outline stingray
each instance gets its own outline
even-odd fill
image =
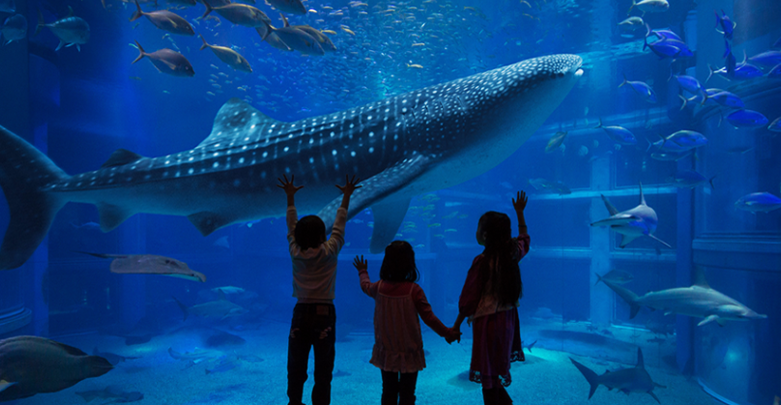
[[[186,263],[180,261],[175,259],[162,256],[146,254],[142,255],[128,255],[79,252],[97,257],[114,259],[111,264],[110,269],[112,273],[123,274],[155,274],[168,276],[182,278],[194,281],[205,282],[207,276],[189,268]]]

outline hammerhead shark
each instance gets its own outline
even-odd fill
[[[638,359],[635,367],[612,371],[606,371],[603,375],[598,375],[592,370],[580,363],[570,358],[571,361],[585,377],[590,385],[589,399],[591,399],[599,385],[605,385],[609,390],[616,389],[628,395],[632,392],[636,392],[647,393],[658,402],[660,402],[658,398],[653,392],[654,387],[666,388],[665,386],[655,383],[651,378],[644,366],[644,361],[642,350],[638,347]]]
[[[600,227],[609,226],[618,233],[623,236],[619,247],[623,248],[633,241],[641,236],[647,236],[653,239],[671,249],[669,244],[660,239],[653,234],[657,228],[658,220],[655,211],[646,203],[643,192],[641,182],[640,185],[640,204],[632,209],[620,212],[611,204],[607,197],[601,195],[606,207],[609,211],[610,217],[597,221],[590,225]]]
[[[120,148],[98,170],[70,176],[26,141],[0,126],[0,184],[9,203],[10,222],[0,249],[0,270],[18,268],[30,257],[46,235],[58,210],[70,201],[97,205],[102,231],[112,231],[133,214],[144,213],[186,216],[204,236],[231,224],[284,215],[285,206],[269,196],[277,192],[276,178],[293,173],[307,187],[297,207],[300,213],[317,213],[326,224],[333,224],[341,199],[333,185],[349,173],[365,179],[352,196],[347,218],[371,207],[375,223],[370,249],[379,253],[394,238],[414,196],[454,186],[488,171],[514,153],[536,131],[563,100],[583,74],[581,57],[573,54],[540,57],[345,110],[292,122],[282,122],[269,117],[239,99],[231,99],[219,110],[211,134],[194,149],[152,159]]]
[[[630,305],[630,319],[635,317],[642,306],[665,311],[665,315],[674,314],[705,318],[697,324],[701,326],[714,321],[723,326],[727,320],[743,321],[767,318],[767,315],[761,315],[734,299],[714,289],[709,286],[701,269],[696,270],[694,285],[687,287],[681,287],[668,289],[655,292],[649,292],[642,296],[638,296],[633,292],[613,282],[603,279],[602,281],[620,297]]]

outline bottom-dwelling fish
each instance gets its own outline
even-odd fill
[[[110,269],[112,273],[121,274],[155,274],[188,279],[193,281],[206,282],[206,275],[190,269],[187,264],[175,259],[162,256],[149,254],[139,255],[103,254],[98,253],[80,252],[101,258],[105,258],[114,259],[111,264]]]
[[[637,365],[633,368],[628,368],[612,371],[606,371],[603,375],[598,375],[592,370],[571,358],[571,362],[576,366],[590,384],[589,399],[591,399],[599,385],[604,385],[610,390],[615,389],[628,395],[633,392],[646,393],[652,397],[658,402],[660,402],[657,396],[653,393],[653,389],[657,387],[662,388],[667,388],[654,382],[644,367],[644,361],[642,351],[638,346],[638,356]]]

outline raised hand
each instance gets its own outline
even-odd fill
[[[277,180],[282,184],[278,184],[277,187],[282,188],[287,195],[291,196],[295,194],[299,190],[304,187],[302,186],[295,187],[293,183],[294,181],[294,174],[289,181],[285,174],[284,177],[284,181],[280,178]]]
[[[527,204],[528,200],[526,193],[523,191],[519,191],[517,194],[517,199],[512,199],[513,206],[516,212],[523,212]]]
[[[368,262],[364,259],[363,255],[359,255],[361,256],[356,256],[353,263],[357,270],[359,271],[368,269]]]
[[[361,188],[362,186],[357,185],[360,181],[360,179],[356,179],[355,175],[350,179],[348,174],[346,177],[346,182],[344,186],[335,185],[346,195],[351,195],[357,188]]]

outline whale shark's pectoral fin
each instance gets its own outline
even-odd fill
[[[104,203],[97,203],[96,205],[99,212],[100,223],[100,227],[103,232],[109,232],[117,227],[128,218],[134,214],[134,212],[128,209],[115,205]]]
[[[701,326],[716,321],[720,326],[724,326],[724,320],[719,317],[718,315],[713,314],[708,316],[697,324],[697,326]]]
[[[396,200],[378,203],[371,206],[374,219],[374,225],[370,247],[370,252],[375,253],[381,253],[389,243],[394,239],[397,232],[400,227],[407,212],[411,199],[407,199],[404,201]]]
[[[622,238],[619,247],[622,248],[626,247],[627,245],[639,237],[639,235],[622,235]]]
[[[591,224],[592,226],[605,227],[603,226],[625,225],[631,222],[636,221],[640,219],[635,216],[630,214],[625,214],[619,213],[611,216],[605,219],[597,221]]]
[[[375,224],[371,244],[373,253],[381,252],[395,235],[405,215],[409,205],[409,198],[397,198],[392,200],[394,207],[390,206],[392,201],[382,201],[389,195],[396,192],[416,179],[419,175],[423,173],[430,163],[430,158],[422,155],[416,155],[360,183],[362,187],[356,190],[352,196],[348,213],[348,219],[367,208],[372,207]],[[341,204],[342,197],[340,196],[327,205],[317,214],[328,227],[329,233],[335,219],[336,211]],[[381,250],[375,251],[375,247]]]
[[[649,233],[647,236],[669,248],[672,248],[672,246],[660,239],[654,235]]]
[[[197,213],[187,216],[188,220],[201,232],[203,236],[207,236],[216,230],[232,223],[234,221],[222,215],[217,213],[206,211]]]

